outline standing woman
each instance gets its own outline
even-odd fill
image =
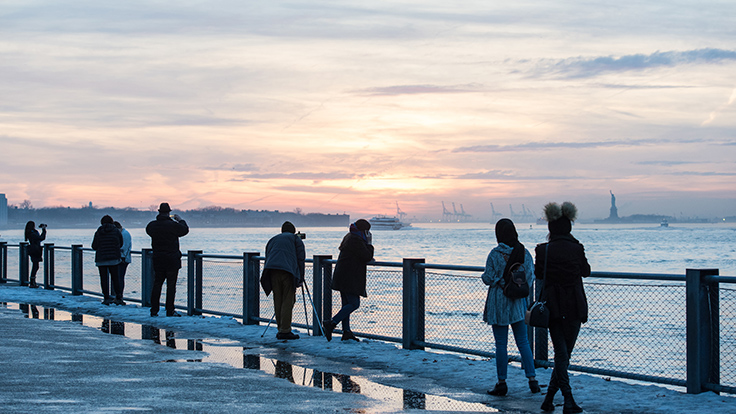
[[[327,341],[331,341],[333,331],[338,323],[342,322],[342,341],[350,340],[359,341],[350,328],[350,314],[360,306],[360,296],[367,297],[366,286],[367,263],[373,260],[374,248],[370,231],[371,224],[363,218],[350,225],[349,232],[343,239],[339,247],[340,252],[333,272],[332,289],[340,292],[342,304],[341,310],[332,318],[322,324]]]
[[[121,260],[121,249],[123,242],[123,238],[121,232],[115,227],[114,222],[111,216],[106,215],[101,218],[101,225],[95,233],[91,247],[95,250],[95,263],[99,270],[102,293],[104,298],[102,304],[107,305],[114,303],[118,305],[124,305],[125,303],[122,299],[122,289],[119,285],[118,271]],[[109,281],[112,280],[116,297],[113,301],[109,291]]]
[[[519,241],[517,232],[511,219],[503,218],[496,223],[495,232],[498,246],[492,249],[488,255],[484,272],[481,277],[483,282],[489,286],[483,316],[483,321],[492,326],[495,341],[496,353],[496,368],[498,381],[494,388],[488,391],[489,395],[502,396],[507,394],[508,388],[506,382],[508,366],[508,355],[507,351],[508,337],[508,327],[511,326],[517,347],[521,355],[523,367],[532,393],[540,393],[540,388],[536,377],[533,357],[527,334],[527,326],[524,321],[527,304],[527,298],[512,299],[504,295],[503,290],[505,284],[504,275],[508,274],[512,265],[521,263],[525,272],[527,282],[531,287],[534,277],[534,263],[531,255]]]
[[[548,203],[544,209],[549,231],[548,242],[536,246],[536,261],[535,276],[544,282],[544,292],[550,312],[549,333],[554,349],[554,368],[552,372],[547,394],[541,407],[542,411],[554,411],[553,399],[557,391],[561,391],[564,398],[563,413],[580,413],[584,411],[574,401],[569,380],[568,369],[572,352],[582,324],[588,320],[588,305],[581,278],[590,276],[591,268],[586,258],[583,245],[571,235],[572,223],[576,219],[577,211],[575,205],[566,201],[560,206],[556,203]]]
[[[35,221],[28,221],[25,227],[25,240],[29,242],[28,250],[28,254],[32,263],[29,287],[32,288],[37,288],[39,287],[36,281],[36,276],[40,266],[39,264],[42,260],[42,252],[41,241],[45,240],[47,232],[47,225],[42,223],[39,226],[42,230],[40,234],[35,228]]]

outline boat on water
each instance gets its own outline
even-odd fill
[[[398,230],[405,227],[410,227],[411,224],[403,222],[396,216],[386,216],[380,215],[372,218],[369,221],[371,225],[371,230]]]
[[[660,223],[660,227],[668,227],[669,225],[668,221],[666,220],[668,219],[662,219],[662,221]]]

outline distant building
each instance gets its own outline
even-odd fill
[[[6,227],[8,222],[8,208],[7,199],[4,193],[0,193],[0,227]]]

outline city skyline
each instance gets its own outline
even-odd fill
[[[603,5],[576,1],[554,4],[536,1],[499,5],[470,1],[459,7],[443,3],[278,2],[265,4],[178,2],[107,4],[103,3],[9,2],[0,7],[0,144],[0,178],[10,205],[30,199],[35,207],[96,205],[145,209],[164,200],[183,210],[214,205],[242,209],[343,213],[356,217],[395,213],[397,202],[409,216],[441,216],[443,202],[461,204],[473,217],[490,217],[490,202],[501,213],[526,208],[538,214],[546,201],[574,201],[583,220],[607,217],[611,190],[618,198],[619,215],[655,214],[709,217],[736,215],[736,133],[736,35],[731,21],[736,5],[711,1],[698,4],[662,2]]]

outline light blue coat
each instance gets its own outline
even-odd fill
[[[484,310],[483,321],[490,325],[510,325],[524,319],[527,306],[527,298],[515,299],[511,299],[505,296],[502,291],[504,282],[502,274],[505,268],[507,259],[510,255],[513,249],[504,243],[500,243],[488,255],[484,271],[481,277],[483,282],[489,286]],[[534,270],[534,266],[533,259],[529,251],[525,249],[525,257],[524,266],[527,282],[530,287],[533,286]]]

